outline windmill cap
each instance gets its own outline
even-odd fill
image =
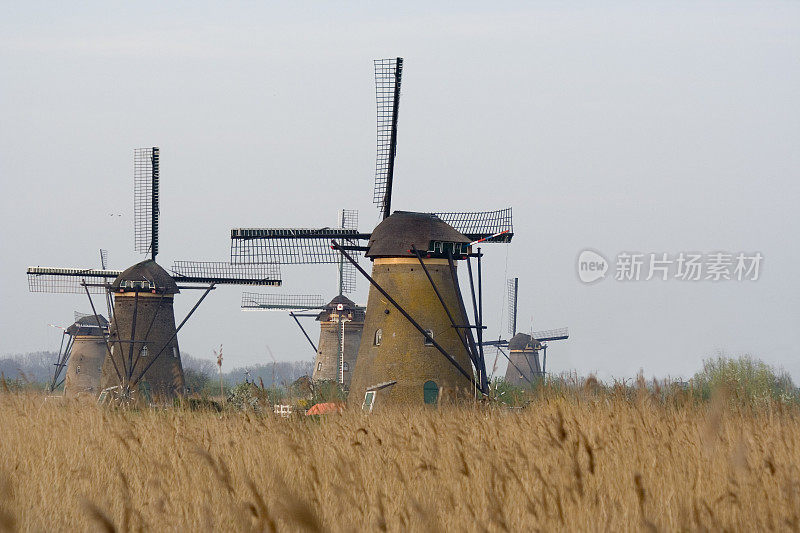
[[[325,307],[327,309],[337,309],[338,305],[342,305],[344,309],[354,309],[358,306],[354,302],[347,297],[343,295],[338,295],[331,300]]]
[[[424,213],[400,211],[395,211],[392,215],[383,220],[372,232],[365,257],[415,257],[415,253],[411,252],[412,246],[424,254],[429,248],[432,241],[447,243],[469,244],[471,241],[461,233],[432,213]]]
[[[317,320],[322,321],[328,320],[330,315],[334,311],[352,312],[353,314],[354,320],[363,321],[365,312],[364,308],[359,306],[347,297],[343,295],[338,295],[329,302],[317,316]]]
[[[508,341],[508,349],[511,350],[517,351],[538,349],[539,342],[528,334],[518,333]]]
[[[97,329],[108,328],[108,322],[104,316],[100,315],[85,315],[77,320],[75,323],[67,328],[66,332],[71,335],[88,335],[86,336],[94,335],[101,336],[103,333]]]
[[[152,259],[148,259],[132,266],[122,272],[115,280],[112,285],[113,290],[117,292],[134,291],[153,292],[161,294],[175,294],[180,292],[172,276]]]

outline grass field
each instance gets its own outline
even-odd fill
[[[676,395],[593,393],[588,387],[573,393],[542,394],[525,409],[469,406],[364,415],[354,411],[317,420],[303,418],[285,419],[245,412],[201,412],[182,410],[113,411],[78,401],[48,400],[34,393],[0,393],[0,530],[211,530],[442,531],[471,530],[800,530],[800,410],[772,400],[755,407],[737,407],[723,398],[701,403]]]

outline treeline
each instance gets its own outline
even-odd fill
[[[22,354],[15,354],[0,357],[0,372],[6,379],[15,380],[19,380],[28,383],[48,383],[52,377],[56,360],[58,355],[56,352],[44,351]]]
[[[260,364],[236,367],[222,373],[223,384],[226,389],[240,383],[247,381],[269,388],[286,388],[299,378],[303,376],[311,376],[313,368],[313,361],[280,361],[266,364]],[[208,359],[196,358],[190,355],[183,355],[182,359],[187,386],[191,391],[218,390],[219,382],[218,368],[215,362]]]
[[[236,367],[223,373],[223,382],[226,389],[248,379],[258,384],[263,383],[265,387],[284,387],[304,375],[311,375],[313,366],[311,361],[283,361],[273,363]],[[58,353],[49,351],[42,351],[23,354],[0,356],[0,373],[8,380],[26,384],[43,386],[51,381]],[[194,357],[184,352],[182,358],[187,384],[193,390],[200,390],[219,386],[219,374],[215,361]]]

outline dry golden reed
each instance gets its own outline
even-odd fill
[[[50,400],[35,394],[0,394],[0,530],[185,531],[468,531],[797,530],[800,526],[800,421],[797,409],[772,403],[756,410],[719,402],[703,403],[664,401],[642,394],[632,398],[588,392],[545,396],[524,410],[472,406],[376,413],[369,417],[353,411],[316,421],[300,417],[286,420],[250,412],[194,412],[186,410],[113,411],[80,401]]]

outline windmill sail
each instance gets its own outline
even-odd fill
[[[341,257],[339,253],[331,249],[331,240],[355,241],[369,239],[369,234],[362,234],[353,229],[327,228],[239,228],[231,230],[231,262],[235,264],[266,263],[291,264],[339,264]]]
[[[204,283],[243,285],[280,286],[281,282],[279,264],[234,264],[223,262],[175,261],[171,269],[175,283]]]
[[[107,285],[123,272],[116,270],[90,269],[58,268],[30,267],[27,269],[28,283],[30,292],[69,293],[84,293],[88,289],[90,293],[104,293]]]
[[[403,58],[398,58],[374,60],[377,109],[377,152],[375,181],[373,201],[386,219],[390,214],[392,187],[397,140],[397,128],[400,92],[403,67]]]
[[[548,330],[537,331],[530,334],[535,339],[540,342],[544,342],[560,340],[564,340],[568,339],[569,335],[568,327],[561,328]]]
[[[356,289],[357,271],[350,262],[345,260],[343,256],[339,253],[339,264],[338,268],[339,274],[339,295],[354,293]],[[358,210],[348,210],[344,209],[339,212],[339,227],[348,230],[357,230],[358,224]],[[343,244],[350,247],[356,247],[358,242],[354,239],[343,239]]]
[[[303,295],[281,294],[264,294],[245,292],[242,295],[241,309],[246,310],[285,311],[322,309],[326,303],[321,295]]]
[[[517,319],[518,297],[518,286],[519,278],[507,279],[508,303],[508,333],[510,338],[516,335],[517,329]]]
[[[134,150],[134,222],[135,250],[140,253],[149,254],[154,261],[158,251],[159,198],[159,147],[143,148]]]
[[[513,229],[512,208],[492,211],[458,212],[441,212],[433,213],[442,220],[473,241],[504,243],[510,242],[513,236]]]

